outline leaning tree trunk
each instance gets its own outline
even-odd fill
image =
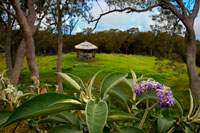
[[[198,74],[198,72],[196,66],[196,44],[195,33],[193,29],[190,29],[189,31],[188,29],[185,37],[186,41],[185,39],[186,47],[186,59],[187,67],[189,78],[190,84],[190,88],[195,97],[196,101],[199,101],[200,84],[200,80]]]
[[[15,63],[13,68],[12,77],[13,84],[16,85],[18,83],[21,70],[23,64],[24,58],[26,51],[26,46],[24,38],[21,40],[21,41],[19,46],[17,50],[15,61]]]
[[[63,41],[62,26],[62,14],[59,6],[60,0],[56,1],[58,2],[58,9],[59,7],[58,11],[59,9],[58,22],[57,28],[58,30],[58,50],[57,65],[57,70],[58,72],[62,72],[62,53]],[[62,77],[58,75],[57,79],[58,85],[58,91],[62,91],[63,90],[62,83]]]
[[[32,34],[32,31],[31,27],[28,22],[20,6],[20,4],[19,0],[12,0],[12,3],[14,8],[16,12],[18,22],[20,25],[23,31],[24,35],[23,37],[26,45],[26,55],[29,68],[31,73],[31,77],[33,77],[33,76],[38,78],[39,76],[38,70],[35,59],[35,46]],[[34,14],[33,10],[29,12]],[[29,0],[28,2],[29,2],[33,2]],[[31,3],[27,3],[29,4]],[[32,22],[34,22],[33,20]]]
[[[5,50],[6,60],[7,74],[10,79],[12,76],[12,61],[11,46],[11,29],[12,31],[11,27],[12,29],[11,24],[11,19],[10,14],[6,14],[8,15],[8,25],[6,35],[6,41]],[[11,6],[7,7],[10,8],[10,7]]]

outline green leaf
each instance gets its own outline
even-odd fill
[[[4,122],[5,123],[12,113],[13,112],[0,110],[0,124],[1,126]]]
[[[64,99],[75,99],[73,97],[61,94],[55,93],[44,93],[46,94],[39,95],[30,100],[23,104],[18,107],[12,114],[7,121],[3,126],[6,126],[14,122],[26,119],[33,118],[33,117],[49,115],[49,114],[56,113],[67,110],[78,109],[84,109],[84,107],[80,105],[68,104],[55,104],[53,105],[51,104],[55,102]]]
[[[118,84],[122,81],[123,81],[126,76],[128,76],[128,75],[127,73],[115,72],[113,73],[112,73],[108,75],[104,78],[102,82],[100,92],[101,90],[101,98],[103,99],[105,95],[109,90],[110,89],[117,85]]]
[[[82,104],[79,100],[71,99],[63,99],[58,101],[57,101],[53,103],[52,104],[52,105],[57,104],[77,104],[81,105]]]
[[[32,93],[26,93],[21,96],[17,98],[19,99],[16,100],[20,100],[28,96],[36,96],[36,94]]]
[[[192,113],[194,108],[194,98],[190,89],[189,88],[190,100],[190,107],[188,115],[189,118]]]
[[[177,97],[175,96],[174,95],[175,105],[179,110],[180,114],[180,117],[182,117],[184,112],[183,109],[183,107],[181,103]]]
[[[82,89],[85,91],[85,86],[82,80],[78,77],[74,75],[67,73],[69,74],[60,73],[62,72],[57,72],[58,76],[59,75],[69,83],[75,88],[79,91]]]
[[[108,109],[107,104],[103,101],[102,101],[97,104],[92,100],[91,100],[87,103],[86,108],[86,120],[88,128],[90,133],[102,133],[103,129],[107,119],[108,113]]]
[[[200,126],[200,119],[194,119],[191,123],[199,124]]]
[[[133,80],[134,85],[135,85],[137,81],[137,77],[135,73],[132,69],[130,69]]]
[[[38,121],[38,124],[49,123],[63,124],[68,124],[69,122],[61,118],[54,116],[50,116],[48,117],[47,117],[43,119]]]
[[[139,119],[129,113],[118,111],[111,111],[108,113],[108,117],[107,121],[117,121],[120,120],[118,121],[127,120],[139,120]]]
[[[91,93],[94,81],[97,75],[101,72],[103,71],[101,70],[97,72],[91,79],[88,84],[87,90],[89,98],[90,96],[90,99],[92,94]]]
[[[118,88],[111,88],[108,92],[108,94],[112,95],[116,97],[121,101],[127,106],[128,106],[128,95],[122,90]]]
[[[133,80],[132,79],[128,79],[124,78],[123,82],[127,84],[132,90],[134,86]]]
[[[70,122],[71,124],[76,126],[79,127],[80,126],[79,119],[72,114],[73,113],[66,111],[62,111],[64,112],[61,112],[54,115],[65,120],[66,121]]]
[[[173,120],[163,119],[165,118],[158,117],[158,122],[157,120],[158,128],[158,133],[163,133],[167,131],[172,127],[174,123]]]
[[[125,126],[127,127],[122,127],[120,130],[122,131],[119,133],[144,133],[144,131],[136,127],[131,126],[133,127],[129,126]]]
[[[51,129],[49,133],[81,133],[83,132],[78,129],[77,128],[66,125],[62,125],[64,126],[58,126],[52,129]]]

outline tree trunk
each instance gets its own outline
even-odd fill
[[[16,12],[18,22],[20,25],[24,33],[24,36],[23,36],[26,46],[26,55],[29,68],[31,73],[31,77],[33,77],[33,76],[38,78],[39,76],[38,70],[35,59],[35,46],[32,34],[32,28],[30,27],[35,24],[34,23],[34,18],[31,18],[32,16],[29,18],[33,19],[33,22],[31,19],[31,26],[29,24],[20,6],[20,4],[19,0],[12,0],[12,3],[14,8]],[[30,14],[34,14],[34,11],[29,10]],[[29,1],[27,2],[31,2],[33,1]],[[33,3],[29,3],[27,4],[31,4]]]
[[[56,1],[58,2],[58,11],[59,9],[58,13],[59,11],[58,19],[58,23],[57,27],[58,33],[58,50],[57,65],[57,70],[58,72],[62,72],[62,53],[63,41],[62,26],[62,13],[59,6],[60,0]],[[58,91],[62,91],[63,90],[62,83],[62,76],[61,78],[58,74],[57,80],[58,84]]]
[[[198,72],[196,66],[196,44],[195,33],[193,29],[192,28],[189,32],[188,29],[185,37],[186,41],[185,39],[186,45],[186,59],[187,67],[190,83],[190,88],[195,97],[196,101],[199,101],[200,84],[200,81],[198,76]]]
[[[25,41],[26,40],[22,39],[18,48],[17,51],[15,62],[13,69],[12,76],[12,80],[14,85],[16,85],[18,83],[21,70],[23,64],[24,58],[26,51],[26,46]]]
[[[12,76],[11,77],[12,73],[12,62],[11,47],[11,29],[12,31],[11,27],[12,29],[11,24],[11,19],[10,14],[7,13],[8,17],[8,23],[6,38],[5,52],[6,58],[6,66],[8,70],[7,69],[7,74],[10,79]],[[7,7],[10,8],[10,7],[11,6]]]

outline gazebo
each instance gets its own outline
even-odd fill
[[[77,59],[79,60],[90,61],[95,60],[95,49],[98,49],[98,47],[89,42],[85,41],[86,42],[83,42],[77,45],[75,45],[75,47],[77,50]],[[89,55],[89,51],[90,53],[92,50],[92,55]]]

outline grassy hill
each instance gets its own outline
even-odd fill
[[[96,54],[96,60],[91,62],[79,61],[76,60],[76,53],[70,53],[68,54],[63,54],[63,64],[62,68],[64,73],[70,73],[74,74],[78,76],[86,82],[91,76],[99,70],[104,70],[98,77],[95,83],[99,87],[100,83],[104,76],[111,72],[117,71],[129,73],[129,77],[130,75],[130,68],[134,70],[139,78],[139,76],[143,75],[146,77],[150,77],[161,83],[166,85],[172,88],[174,95],[181,99],[182,102],[186,103],[186,108],[189,104],[188,97],[188,91],[187,91],[189,84],[187,73],[186,66],[184,65],[182,74],[178,73],[178,72],[171,69],[166,69],[165,66],[170,61],[165,60],[163,64],[163,69],[162,73],[158,72],[158,65],[155,65],[155,57],[144,56],[136,55],[112,54]],[[54,56],[37,56],[36,59],[40,74],[40,82],[52,84],[56,84],[57,76],[55,73],[57,64],[57,58],[54,54]],[[26,61],[25,61],[23,66],[22,73],[22,78],[20,83],[24,84],[28,84],[30,81],[30,76]],[[4,54],[0,54],[0,71],[3,71],[5,68],[5,61]],[[65,90],[67,90],[69,86],[65,85]]]

